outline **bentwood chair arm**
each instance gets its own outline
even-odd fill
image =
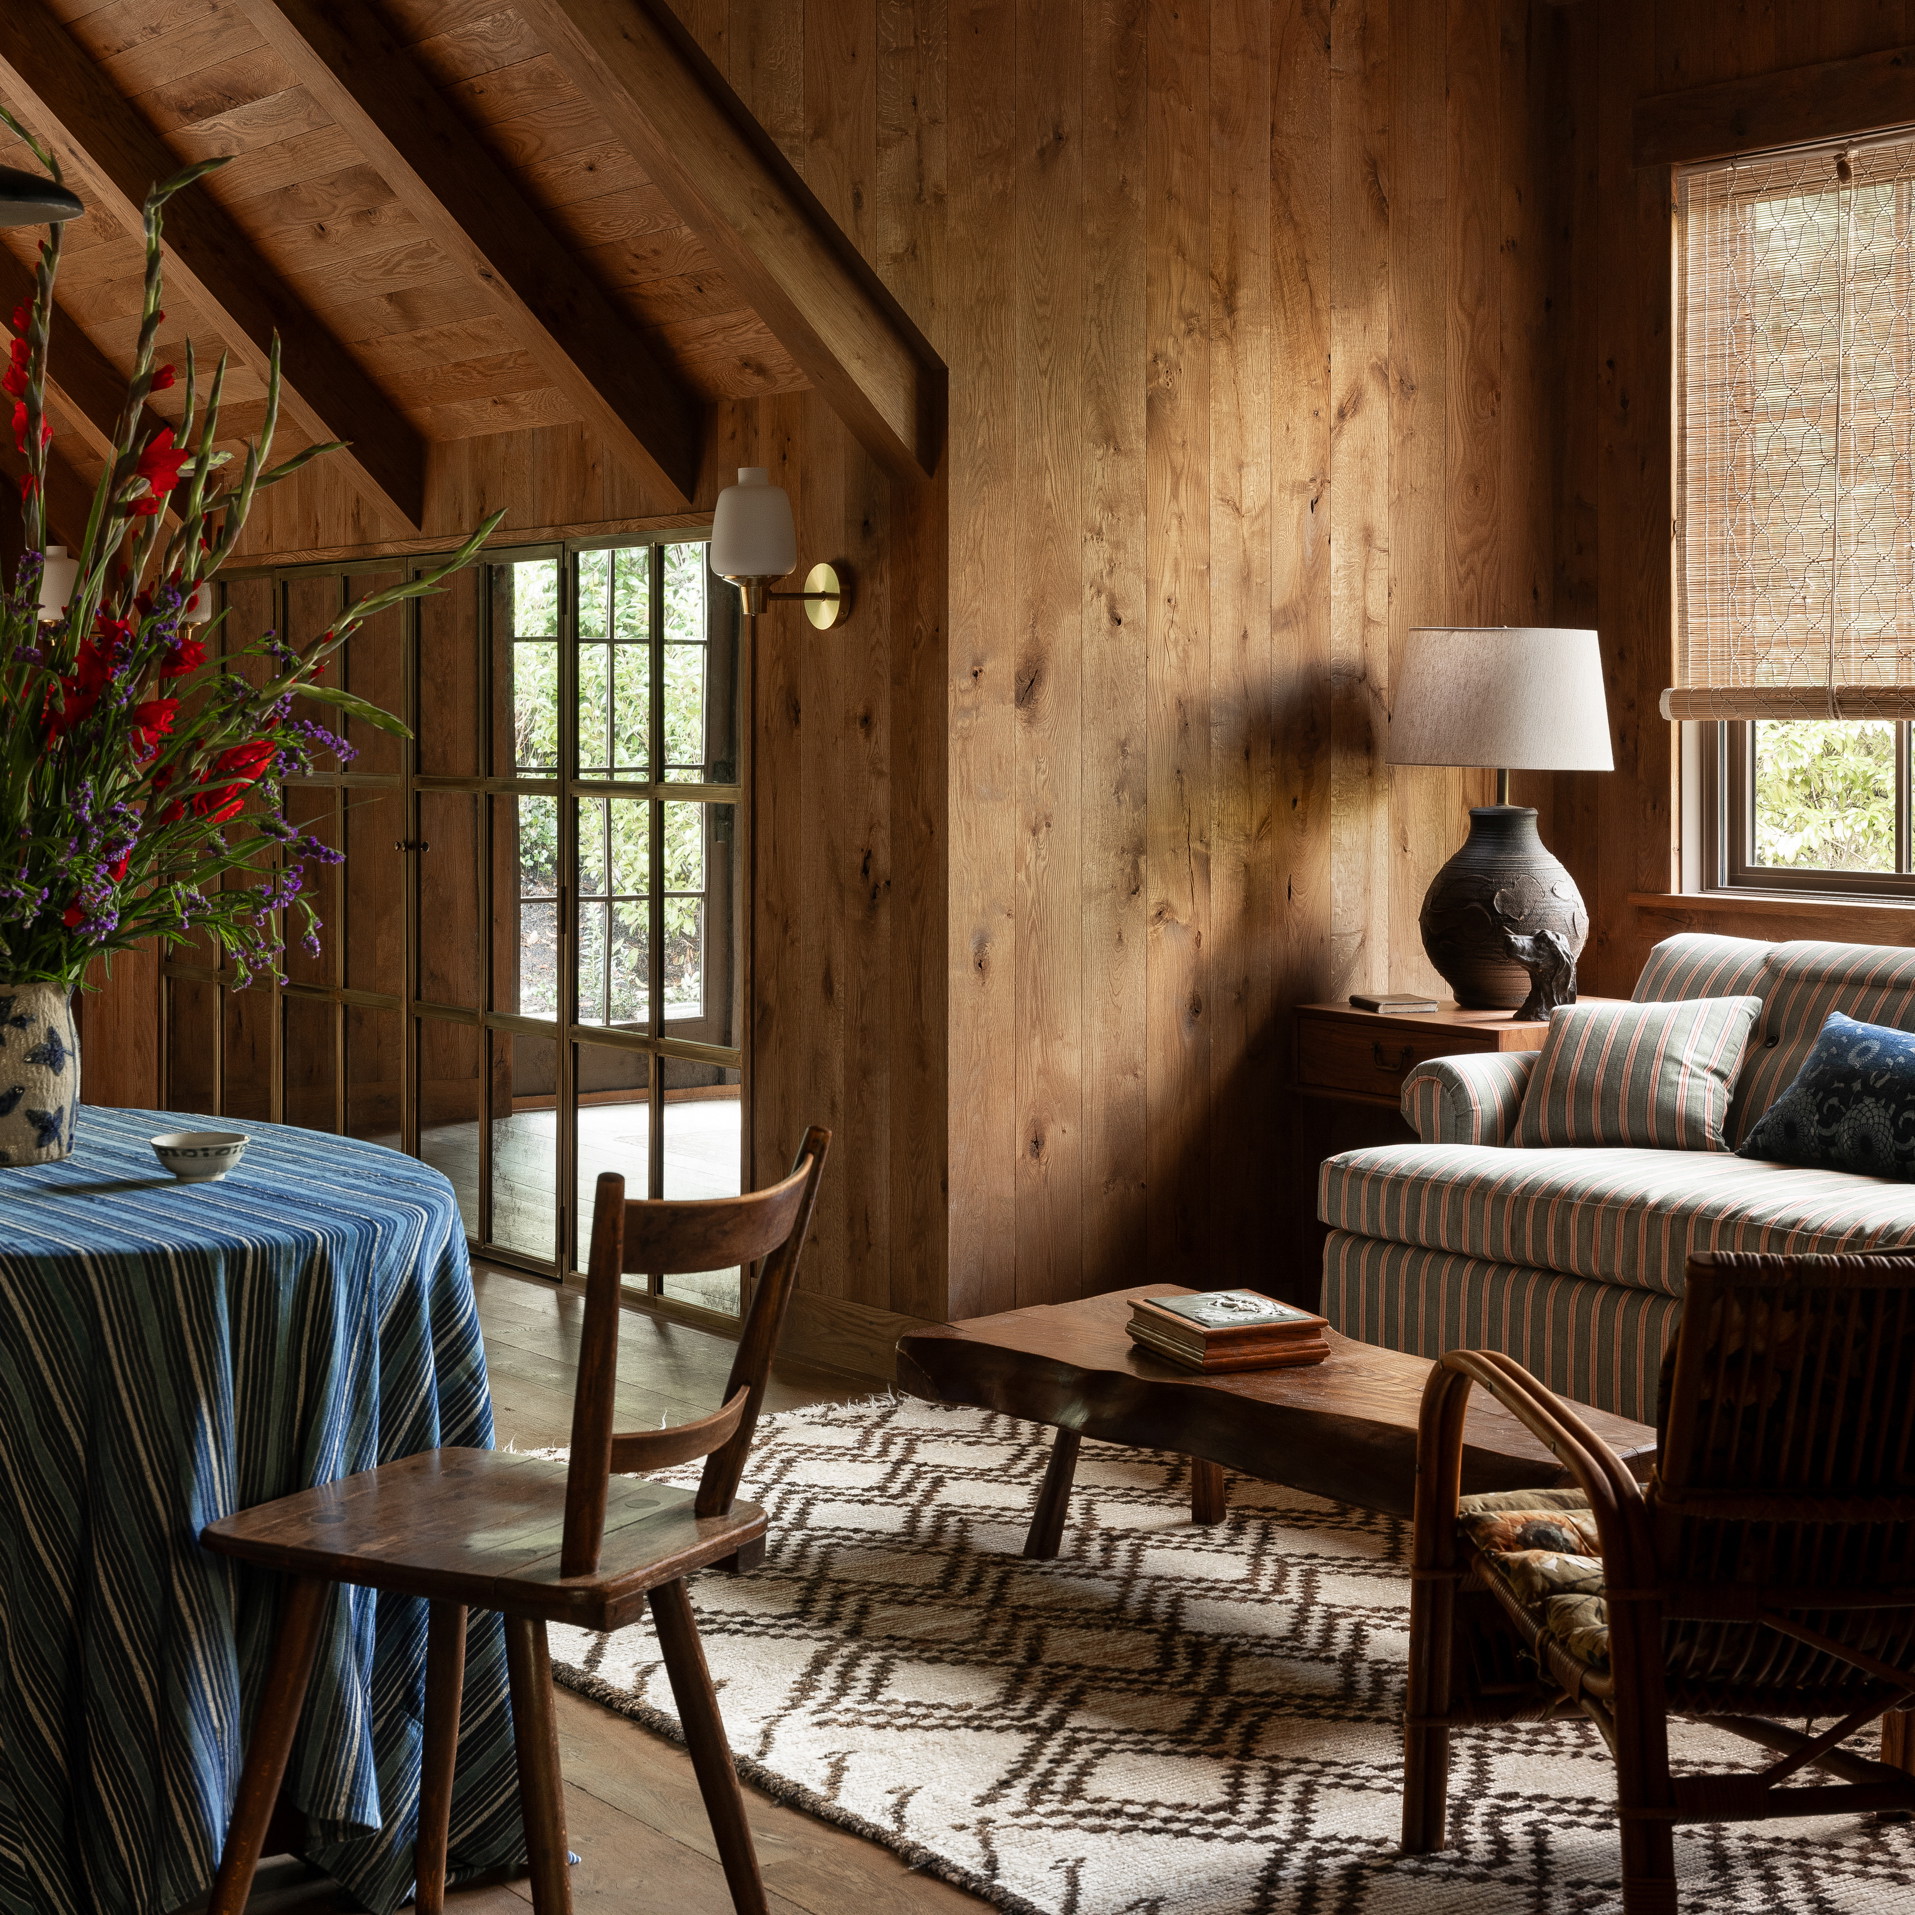
[[[1425,1387],[1420,1413],[1415,1518],[1415,1570],[1421,1574],[1454,1574],[1460,1559],[1457,1533],[1465,1420],[1470,1387],[1482,1387],[1556,1456],[1588,1500],[1601,1544],[1607,1577],[1613,1591],[1642,1592],[1654,1578],[1656,1556],[1648,1506],[1634,1476],[1603,1440],[1522,1366],[1499,1352],[1452,1351],[1439,1360]]]

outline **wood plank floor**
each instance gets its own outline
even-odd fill
[[[677,1915],[729,1915],[732,1909],[688,1759],[681,1750],[560,1688],[558,1706],[570,1844],[581,1860],[571,1877],[577,1915],[633,1915],[655,1910]],[[747,1788],[751,1821],[774,1915],[952,1915],[989,1906],[969,1894],[908,1870],[892,1852],[777,1804]],[[474,1273],[490,1369],[498,1441],[527,1449],[566,1442],[583,1298],[501,1268],[480,1265]],[[719,1401],[733,1346],[704,1332],[629,1311],[622,1318],[619,1403],[621,1427],[638,1428],[706,1413]],[[263,1866],[248,1915],[326,1915],[358,1907],[340,1889],[290,1857]],[[874,1386],[836,1372],[779,1364],[768,1391],[767,1410],[862,1396]],[[527,1915],[530,1888],[520,1880],[457,1890],[447,1896],[448,1915]]]

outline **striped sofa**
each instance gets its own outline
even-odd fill
[[[1403,1086],[1403,1112],[1422,1142],[1349,1151],[1322,1164],[1318,1214],[1332,1231],[1326,1244],[1322,1310],[1349,1336],[1431,1356],[1462,1346],[1508,1352],[1560,1393],[1647,1421],[1653,1417],[1661,1352],[1673,1334],[1689,1254],[1709,1249],[1865,1250],[1915,1246],[1915,1185],[1747,1160],[1722,1152],[1597,1148],[1516,1149],[1508,1144],[1536,1052],[1439,1058],[1414,1069]],[[1730,1109],[1727,1136],[1733,1146],[1794,1077],[1829,1012],[1915,1031],[1915,951],[1808,941],[1779,944],[1687,933],[1655,946],[1632,996],[1639,1002],[1752,994],[1764,1001]]]

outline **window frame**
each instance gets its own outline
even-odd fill
[[[337,810],[356,796],[388,794],[402,806],[405,851],[422,847],[421,800],[436,794],[470,793],[477,803],[480,1002],[443,1004],[422,994],[421,875],[413,858],[401,885],[405,973],[394,989],[348,985],[344,958],[353,907],[343,889],[328,911],[324,936],[336,954],[333,982],[266,981],[240,999],[232,966],[173,951],[161,953],[160,1051],[163,1104],[173,1104],[172,985],[211,986],[220,992],[207,1067],[214,1111],[229,1106],[228,1003],[242,1003],[268,1053],[267,1119],[286,1122],[289,1008],[312,1007],[333,1019],[334,1131],[349,1136],[351,1083],[343,1022],[355,1012],[398,1016],[396,1147],[421,1157],[421,1033],[426,1023],[474,1028],[482,1078],[490,1078],[499,1050],[519,1040],[550,1041],[556,1051],[557,1179],[553,1255],[498,1242],[493,1232],[492,1121],[484,1104],[478,1119],[478,1212],[468,1239],[474,1254],[554,1279],[576,1272],[584,1259],[590,1217],[578,1214],[575,1111],[600,1094],[579,1089],[577,1063],[582,1048],[639,1054],[646,1067],[649,1147],[636,1196],[663,1184],[668,1070],[675,1062],[718,1072],[737,1086],[741,1131],[740,1186],[749,1189],[751,1124],[750,1020],[752,679],[747,635],[730,588],[713,579],[713,614],[728,630],[707,656],[726,660],[721,685],[731,713],[731,756],[714,763],[724,783],[694,782],[657,763],[641,778],[580,776],[575,663],[579,560],[599,550],[710,544],[708,521],[487,548],[475,575],[476,771],[426,771],[419,737],[400,740],[391,770],[335,769],[287,780],[288,789],[324,792]],[[712,832],[719,823],[735,846],[724,885],[732,941],[724,954],[704,942],[705,1002],[698,1020],[670,1019],[664,990],[652,994],[644,1027],[581,1023],[577,998],[578,861],[576,803],[591,796],[646,802],[652,814],[653,951],[661,954],[665,867],[659,843],[667,804],[697,803],[706,815],[704,891],[708,920],[716,881]],[[529,1015],[500,1007],[495,804],[523,796],[549,797],[557,808],[558,894],[559,943],[556,1015]],[[510,695],[510,675],[501,684],[496,569],[542,559],[558,565],[559,762],[527,772],[499,757],[500,700]],[[336,581],[337,609],[345,609],[351,579],[388,572],[418,575],[441,554],[412,553],[232,567],[217,581],[222,607],[232,584],[257,581],[271,589],[273,629],[291,630],[289,594],[299,581]],[[415,727],[422,707],[419,599],[396,611],[402,696],[391,701],[398,716]],[[646,1307],[695,1323],[734,1329],[737,1317],[668,1295],[656,1275],[640,1275],[636,1296]],[[653,652],[651,736],[663,748],[663,630],[654,619],[646,642]],[[667,1027],[709,1024],[720,993],[730,1006],[731,1044]]]
[[[1708,891],[1731,891],[1854,902],[1915,899],[1915,846],[1911,834],[1911,801],[1915,799],[1915,720],[1892,721],[1897,724],[1897,854],[1899,869],[1894,872],[1853,872],[1811,867],[1780,867],[1754,861],[1754,771],[1752,726],[1761,720],[1707,720],[1698,726],[1703,761],[1701,830],[1704,853],[1701,888]]]

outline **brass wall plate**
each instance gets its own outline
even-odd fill
[[[850,582],[831,563],[821,562],[812,567],[806,578],[804,607],[806,616],[816,629],[829,629],[848,616],[851,604]]]

